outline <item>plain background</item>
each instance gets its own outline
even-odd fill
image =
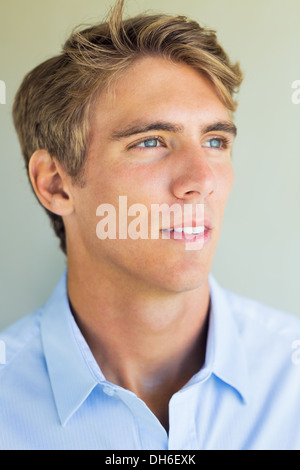
[[[232,59],[240,62],[245,78],[239,97],[239,107],[235,117],[238,133],[233,156],[236,180],[226,211],[222,234],[213,268],[213,274],[222,285],[234,291],[294,314],[300,315],[299,275],[300,255],[299,239],[300,223],[299,205],[300,201],[300,148],[300,105],[292,103],[292,82],[300,79],[300,0],[184,0],[152,0],[151,4],[145,0],[128,0],[125,13],[131,15],[147,10],[171,14],[184,14],[217,31],[219,40]],[[0,0],[0,79],[6,83],[6,104],[0,104],[1,157],[0,162],[1,193],[0,204],[1,223],[0,242],[0,329],[26,314],[46,301],[65,267],[65,259],[46,216],[33,195],[28,182],[11,116],[11,107],[15,93],[25,74],[40,62],[58,53],[74,27],[81,23],[90,24],[101,20],[112,4],[112,0]]]

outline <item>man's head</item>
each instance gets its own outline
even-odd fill
[[[123,74],[130,73],[130,68],[143,57],[160,57],[175,63],[188,65],[205,76],[214,87],[216,94],[227,109],[232,111],[236,108],[233,96],[241,82],[241,73],[237,64],[232,64],[218,43],[215,32],[201,27],[195,22],[181,16],[176,17],[164,15],[142,15],[122,21],[123,1],[119,1],[113,10],[108,21],[81,31],[74,32],[64,46],[61,54],[46,61],[38,66],[26,76],[16,96],[13,111],[14,122],[19,138],[27,170],[32,156],[38,149],[45,149],[71,177],[73,182],[82,187],[85,183],[84,172],[94,106],[99,96]],[[66,252],[66,242],[65,227],[61,215],[51,208],[46,209],[51,219],[56,233],[60,239],[62,249]]]

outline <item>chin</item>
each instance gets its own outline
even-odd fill
[[[191,270],[175,269],[172,270],[168,265],[168,269],[162,269],[157,277],[152,273],[144,279],[149,288],[152,284],[153,288],[155,288],[163,292],[168,293],[182,293],[196,290],[206,285],[208,278],[210,270],[209,268],[201,266],[196,269]]]
[[[208,273],[207,275],[203,275],[188,279],[187,278],[180,280],[173,280],[169,285],[169,291],[176,293],[182,293],[197,290],[195,289],[200,289],[205,286],[208,280]]]

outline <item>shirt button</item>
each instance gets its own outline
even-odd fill
[[[106,395],[111,396],[113,396],[115,393],[115,391],[113,387],[106,385],[103,387],[103,391]]]

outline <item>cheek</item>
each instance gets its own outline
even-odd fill
[[[161,194],[168,185],[167,182],[167,177],[162,169],[148,165],[132,165],[123,166],[115,170],[113,174],[107,175],[103,182],[100,192],[102,196],[107,198],[109,203],[112,200],[117,203],[119,196],[127,196],[128,204],[141,203],[147,205],[158,201],[155,200],[160,200]]]
[[[110,209],[114,208],[115,212],[111,211],[111,214],[115,213],[116,218],[117,230],[119,222],[121,216],[127,214],[131,206],[135,204],[141,204],[148,209],[151,205],[160,195],[161,191],[159,190],[160,183],[157,173],[147,171],[147,168],[138,167],[131,165],[124,168],[116,168],[110,172],[106,171],[95,174],[89,179],[85,188],[78,193],[76,198],[77,218],[82,236],[87,237],[91,234],[94,236],[98,222],[105,218],[108,220],[108,213],[103,213],[104,205],[108,205]],[[129,216],[126,220],[126,224],[130,223],[131,219]]]

